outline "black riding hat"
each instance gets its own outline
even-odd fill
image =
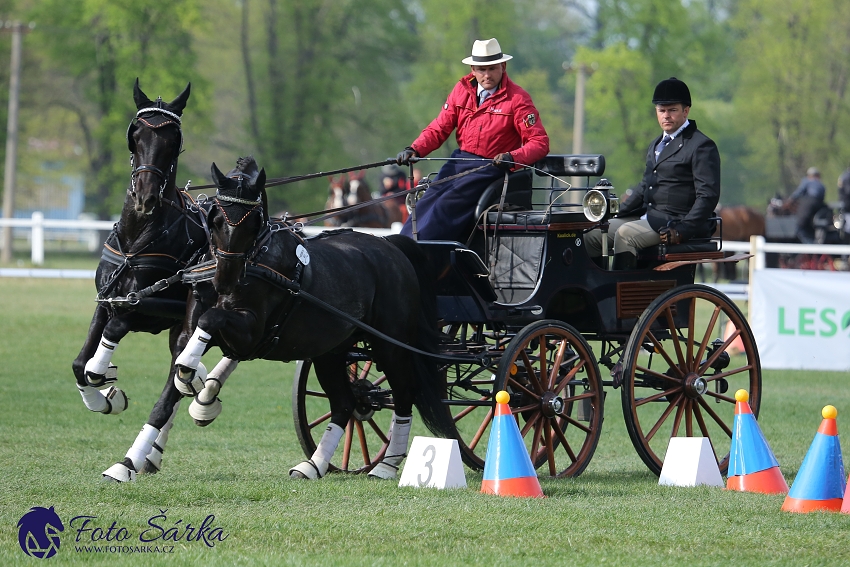
[[[691,107],[691,96],[687,85],[682,81],[673,77],[660,81],[655,89],[652,101],[653,104],[671,104],[680,103],[687,107]]]

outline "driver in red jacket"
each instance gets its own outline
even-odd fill
[[[505,63],[513,57],[503,53],[497,39],[474,41],[472,55],[461,62],[471,65],[471,72],[456,84],[439,114],[411,145],[397,155],[398,165],[406,165],[414,157],[424,157],[442,145],[455,129],[458,148],[452,154],[451,158],[465,158],[470,161],[450,160],[441,168],[437,180],[470,171],[467,175],[430,187],[416,204],[418,238],[422,240],[464,240],[474,226],[474,208],[482,193],[492,181],[503,177],[507,171],[535,163],[549,153],[549,139],[529,94],[509,79]],[[402,234],[413,237],[410,217],[402,228]],[[485,163],[481,158],[492,160],[492,166],[473,171]]]

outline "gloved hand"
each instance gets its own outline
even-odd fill
[[[498,154],[493,160],[491,164],[504,171],[510,171],[514,167],[513,158],[510,153],[502,153]]]
[[[659,232],[661,243],[667,245],[673,245],[681,243],[681,237],[679,233],[675,228],[671,227],[663,227]]]
[[[415,149],[409,146],[402,151],[397,154],[396,161],[398,165],[409,165],[411,158],[418,158],[419,156]]]

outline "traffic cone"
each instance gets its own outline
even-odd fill
[[[733,427],[729,469],[726,489],[732,490],[773,494],[787,494],[789,488],[779,469],[778,463],[763,435],[748,403],[748,391],[741,389],[735,393],[736,405]]]
[[[506,391],[499,391],[496,396],[495,414],[492,423],[485,463],[481,492],[503,496],[528,497],[544,497],[537,475],[523,441],[516,421],[511,412],[508,404],[510,397]]]
[[[823,420],[807,453],[782,507],[783,511],[807,513],[814,511],[839,511],[842,507],[842,500],[846,489],[845,474],[839,441],[836,421],[837,411],[835,407],[828,405],[822,409]]]
[[[841,513],[850,514],[850,483],[848,481],[845,491],[842,505],[841,509]],[[850,477],[847,478],[850,482]]]

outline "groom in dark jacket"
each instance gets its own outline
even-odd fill
[[[634,267],[638,250],[663,243],[668,245],[681,243],[695,237],[708,237],[714,229],[710,220],[720,198],[720,157],[716,144],[698,129],[695,121],[688,120],[691,98],[687,85],[674,77],[659,82],[652,98],[659,124],[663,131],[649,146],[646,158],[646,168],[641,183],[623,200],[617,217],[611,220],[607,236],[614,253],[614,269],[629,269]],[[602,233],[599,229],[588,232],[585,239],[589,255],[600,256],[602,249]]]

